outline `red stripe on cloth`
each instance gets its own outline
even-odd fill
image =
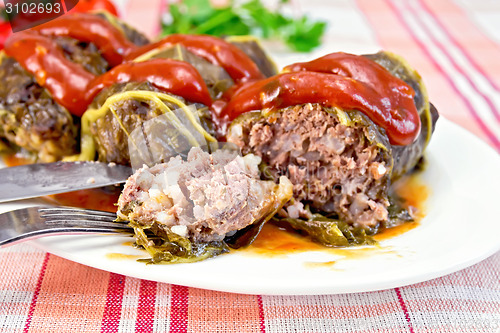
[[[497,138],[489,129],[481,118],[476,112],[474,107],[468,99],[462,94],[457,86],[445,72],[441,65],[436,61],[425,44],[419,40],[418,36],[414,33],[399,10],[394,5],[391,0],[386,0],[388,5],[394,13],[403,26],[408,32],[412,38],[419,46],[428,58],[439,71],[456,93],[462,100],[467,107],[471,115],[488,138],[494,145],[496,149],[500,151],[500,142]]]
[[[171,310],[170,333],[183,333],[187,332],[188,324],[189,288],[184,286],[172,285],[171,288]]]
[[[141,280],[140,284],[139,293],[139,298],[138,303],[136,325],[136,332],[146,333],[153,332],[155,313],[156,294],[157,288],[157,283],[152,281],[145,280]]]
[[[488,105],[496,120],[500,122],[500,112],[495,105],[491,98],[482,92],[475,83],[464,71],[462,67],[458,65],[454,58],[445,46],[435,38],[434,33],[428,29],[427,25],[422,20],[418,15],[414,16],[420,21],[422,28],[426,30],[428,34],[434,41],[445,55],[456,70],[463,75],[463,76],[479,95],[483,97]],[[462,47],[439,20],[438,16],[433,13],[425,3],[421,1],[417,1],[425,11],[425,12],[431,16],[436,24],[449,40],[461,53],[475,70],[497,91],[499,91],[498,86],[493,82],[488,74],[484,71],[483,71],[469,54],[466,48]]]
[[[123,295],[124,295],[125,280],[125,276],[118,274],[110,273],[106,298],[106,303],[101,324],[101,332],[117,332],[119,325],[121,316]]]
[[[406,321],[407,321],[410,333],[414,333],[414,331],[406,305],[402,297],[401,293],[400,288],[394,288],[395,292],[396,292],[399,303],[404,313]]]
[[[443,22],[443,18],[436,14],[429,6],[425,1],[419,0],[419,2],[424,10],[433,18],[435,22],[446,35],[448,39],[452,42],[452,44],[460,50],[474,68],[478,72],[483,75],[488,82],[495,90],[500,91],[499,85],[495,82],[492,79],[488,74],[473,57],[471,54],[471,48],[464,47],[464,45],[460,43],[451,30]],[[463,19],[467,19],[464,16]],[[484,37],[487,38],[486,34]]]
[[[23,330],[24,333],[28,332],[28,331],[30,327],[33,316],[36,306],[38,298],[42,285],[45,274],[47,267],[50,255],[49,253],[46,253],[43,261],[37,281],[36,287],[33,296],[28,313],[24,329]]]
[[[357,5],[372,29],[374,36],[382,48],[390,50],[402,56],[417,69],[424,79],[426,83],[431,100],[443,116],[444,116],[480,137],[484,141],[493,146],[489,139],[476,122],[472,118],[469,110],[446,80],[446,79],[432,63],[421,48],[413,39],[392,11],[384,0],[357,0]]]
[[[267,332],[266,331],[265,324],[265,318],[264,313],[262,296],[258,294],[257,299],[259,314],[260,332],[263,333]]]
[[[189,288],[188,330],[191,332],[228,332],[257,333],[261,332],[261,313],[259,311],[258,297],[254,295],[246,295],[220,292],[196,288]]]
[[[496,87],[500,87],[500,67],[496,66],[497,59],[500,57],[500,44],[489,35],[481,25],[478,25],[476,20],[472,18],[471,12],[467,10],[453,0],[442,0],[438,1],[432,0],[424,0],[427,6],[447,29],[447,30],[468,54],[484,72],[489,73],[490,79],[494,82]],[[448,14],[443,15],[444,11]]]

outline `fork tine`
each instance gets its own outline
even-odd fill
[[[100,227],[116,229],[130,229],[126,222],[115,222],[116,216],[114,213],[108,212],[71,208],[61,207],[47,207],[45,208],[40,208],[39,211],[40,217],[44,219],[45,224],[49,226],[70,226],[93,227]]]
[[[62,214],[66,215],[71,214],[80,214],[100,216],[104,216],[114,218],[116,217],[116,214],[111,212],[92,210],[86,209],[82,209],[67,207],[44,207],[39,209],[39,213],[42,215],[45,214]]]
[[[95,226],[96,227],[100,227],[116,229],[130,229],[132,228],[125,223],[110,222],[93,220],[83,219],[79,220],[57,219],[53,220],[49,219],[45,219],[45,224],[49,226],[72,226],[91,227]]]
[[[112,222],[116,219],[116,215],[114,213],[79,209],[59,207],[55,207],[53,208],[43,208],[38,211],[41,217],[46,220],[85,221],[93,221]]]
[[[92,221],[113,222],[116,218],[116,216],[110,217],[112,216],[103,216],[81,213],[83,214],[58,213],[52,214],[40,213],[40,216],[45,219],[58,220],[56,219],[73,220],[77,221],[80,220],[84,220],[86,219]]]

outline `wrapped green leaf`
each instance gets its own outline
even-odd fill
[[[392,173],[392,179],[395,180],[413,169],[422,157],[425,149],[430,140],[439,116],[437,110],[429,101],[427,91],[420,75],[402,58],[390,52],[377,52],[379,53],[364,56],[376,62],[385,68],[395,76],[401,79],[411,86],[415,92],[414,101],[420,116],[421,122],[421,131],[417,138],[412,144],[404,146],[392,146],[392,153],[394,161],[394,167]]]
[[[183,46],[179,44],[171,46],[156,48],[138,57],[134,61],[138,62],[153,59],[163,58],[183,61],[187,62],[197,69],[210,91],[212,98],[217,98],[221,96],[223,92],[230,88],[234,83],[232,79],[226,71],[221,67],[213,64],[189,51]]]
[[[155,264],[161,263],[163,264],[186,263],[190,263],[200,261],[229,252],[227,245],[223,241],[218,241],[197,243],[193,242],[186,238],[172,232],[158,224],[147,227],[130,222],[134,229],[136,239],[135,244],[140,247],[144,248],[151,258],[138,260],[148,263]]]
[[[96,98],[82,118],[82,143],[81,154],[73,157],[82,160],[93,160],[97,152],[99,161],[111,162],[122,164],[130,164],[129,141],[131,134],[134,130],[143,128],[144,122],[162,115],[168,118],[172,127],[178,129],[186,136],[192,138],[197,135],[205,138],[201,144],[206,145],[206,141],[215,142],[214,138],[211,134],[211,119],[206,106],[194,103],[192,108],[184,103],[189,103],[181,97],[166,93],[147,82],[141,83],[134,82],[130,83],[118,83],[102,91]],[[166,132],[165,135],[175,136],[178,132]],[[191,139],[191,145],[196,146],[196,140]],[[174,110],[181,110],[176,115]],[[182,116],[183,121],[179,120],[178,116]]]
[[[117,28],[133,43],[138,46],[146,45],[151,42],[147,37],[130,25],[124,21],[104,10],[105,11],[99,11],[95,14],[104,18]]]
[[[367,234],[370,232],[363,228],[353,228],[345,222],[335,219],[326,217],[320,214],[313,214],[309,219],[289,218],[275,218],[276,223],[281,224],[285,223],[294,229],[303,232],[314,241],[326,246],[341,247],[356,245],[371,245],[377,243]]]
[[[227,41],[236,46],[249,56],[257,65],[265,77],[270,77],[277,74],[278,72],[277,66],[267,53],[265,51],[256,37],[250,36],[230,36],[225,38]]]

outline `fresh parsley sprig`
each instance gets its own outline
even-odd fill
[[[306,16],[295,18],[290,17],[283,14],[284,7],[288,4],[290,0],[280,0],[279,5],[275,11],[269,9],[259,0],[250,0],[238,5],[231,3],[225,7],[213,7],[209,0],[184,0],[179,3],[169,5],[168,19],[162,23],[162,34],[180,33],[187,34],[206,34],[218,36],[237,35],[245,35],[252,34],[267,39],[271,38],[283,40],[293,51],[308,52],[320,45],[322,37],[326,28],[326,22],[313,20]]]

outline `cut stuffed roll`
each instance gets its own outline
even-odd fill
[[[394,180],[411,170],[416,166],[423,154],[425,148],[429,142],[439,116],[437,111],[433,105],[429,102],[427,92],[420,75],[401,57],[389,52],[383,51],[375,54],[369,54],[361,56],[357,56],[343,53],[333,53],[309,62],[303,63],[297,63],[286,67],[284,70],[292,72],[303,71],[310,71],[336,74],[352,78],[361,81],[366,80],[370,80],[370,76],[374,77],[378,73],[377,67],[382,66],[393,76],[405,82],[414,92],[413,102],[418,112],[421,126],[419,135],[410,143],[392,145],[394,164],[391,176]],[[381,81],[381,85],[384,85],[387,79],[383,77],[378,77],[377,80]],[[372,71],[367,71],[367,68],[372,68]]]
[[[118,218],[129,222],[135,229],[137,244],[145,248],[151,256],[151,262],[158,263],[192,262],[202,260],[226,252],[229,247],[240,247],[251,242],[257,233],[250,229],[259,228],[279,210],[292,195],[292,185],[286,177],[281,177],[278,185],[271,181],[260,180],[259,169],[260,158],[251,154],[241,157],[234,152],[220,149],[210,154],[199,148],[192,148],[185,161],[179,156],[171,158],[168,162],[149,167],[143,167],[128,179],[118,203]]]
[[[369,58],[345,54],[334,54],[313,62],[293,65],[286,68],[288,72],[262,81],[242,86],[226,99],[224,106],[216,111],[220,124],[230,123],[226,135],[227,141],[239,145],[244,152],[261,156],[265,173],[271,180],[286,174],[294,186],[294,199],[287,204],[280,216],[294,227],[316,235],[316,239],[329,245],[344,245],[348,243],[363,243],[368,239],[364,235],[376,233],[379,228],[390,227],[412,219],[412,210],[403,210],[392,196],[391,182],[416,166],[432,133],[438,113],[429,104],[422,84],[415,72],[397,57],[384,54],[373,56],[385,65],[393,64],[388,70]],[[398,75],[391,74],[391,70],[398,69]],[[334,234],[333,240],[328,234]]]

